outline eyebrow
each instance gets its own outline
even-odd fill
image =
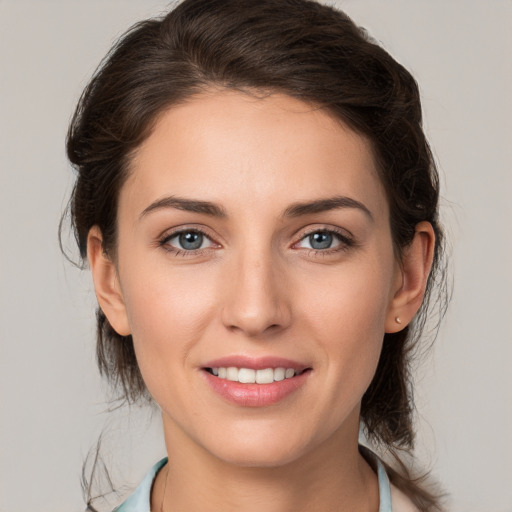
[[[188,199],[173,196],[169,196],[157,200],[152,203],[146,208],[142,212],[138,218],[141,219],[150,213],[158,210],[172,208],[180,210],[204,214],[211,216],[225,218],[227,215],[223,208],[211,202],[198,200]]]
[[[349,197],[343,196],[336,196],[329,198],[321,199],[309,202],[300,203],[296,203],[287,208],[284,213],[284,217],[297,217],[305,215],[318,213],[343,208],[351,208],[360,210],[368,216],[370,220],[374,221],[374,218],[370,210],[361,202]]]
[[[293,204],[284,211],[283,217],[297,217],[343,208],[352,208],[361,210],[364,213],[373,221],[374,217],[368,208],[362,203],[352,198],[344,196],[336,196],[330,198],[320,199],[308,202]],[[224,218],[228,215],[222,207],[214,203],[207,201],[188,199],[172,196],[168,196],[155,201],[143,210],[139,217],[141,219],[150,213],[158,210],[172,208],[180,210],[204,214],[215,217]]]

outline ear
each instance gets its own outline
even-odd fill
[[[390,333],[398,332],[408,325],[422,304],[428,278],[432,264],[435,244],[435,234],[431,224],[425,221],[417,224],[414,237],[410,245],[405,248],[395,284],[394,295],[391,301],[386,319],[385,332]]]
[[[105,252],[103,248],[103,244],[102,233],[98,226],[93,226],[88,233],[87,244],[88,259],[90,266],[94,283],[96,295],[100,307],[106,316],[110,324],[119,335],[126,336],[131,332],[129,324],[124,301],[118,278],[117,271],[115,264]]]

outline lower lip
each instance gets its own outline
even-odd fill
[[[219,378],[205,370],[203,371],[208,383],[215,392],[223,398],[236,405],[244,407],[265,407],[279,402],[296,391],[304,385],[311,371],[307,370],[297,376],[267,384],[246,384]]]

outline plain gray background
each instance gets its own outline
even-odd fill
[[[57,243],[57,225],[72,185],[72,173],[64,157],[64,140],[69,118],[83,86],[115,38],[136,20],[161,13],[168,2],[153,0],[0,0],[0,512],[67,512],[83,510],[79,478],[83,459],[107,420],[105,397],[94,365],[94,298],[88,274],[75,269],[62,258]],[[443,217],[452,246],[451,264],[455,287],[450,308],[430,357],[417,373],[418,455],[451,495],[452,512],[512,512],[512,238],[511,234],[512,94],[512,1],[506,0],[347,0],[336,2],[414,73],[422,89],[426,128],[438,160],[443,184]],[[111,463],[129,483],[135,483],[163,452],[157,421],[148,421],[149,412],[118,412],[110,423],[107,445]]]

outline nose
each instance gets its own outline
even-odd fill
[[[221,318],[224,326],[230,330],[242,333],[249,337],[265,336],[282,331],[289,326],[291,319],[291,311],[286,282],[285,273],[271,255],[251,252],[251,254],[240,255],[228,271],[224,284],[225,298]]]

